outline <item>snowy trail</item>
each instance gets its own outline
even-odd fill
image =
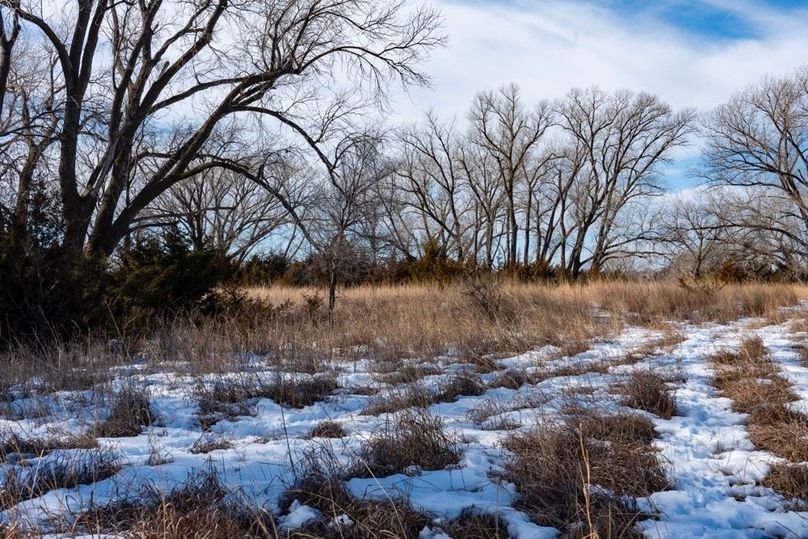
[[[535,373],[552,370],[613,363],[610,368],[553,377],[515,389],[489,388],[481,396],[462,396],[455,401],[434,403],[429,410],[443,419],[446,429],[456,434],[464,453],[459,464],[451,468],[370,479],[353,478],[346,485],[357,496],[386,498],[391,492],[406,494],[414,507],[446,521],[457,517],[468,507],[501,515],[512,537],[531,539],[556,537],[558,530],[536,525],[513,506],[517,496],[514,486],[497,478],[507,462],[500,442],[514,431],[490,425],[501,419],[513,420],[524,429],[555,415],[579,393],[605,409],[624,410],[612,388],[634,369],[645,368],[679,374],[683,383],[675,392],[681,415],[665,420],[653,417],[659,436],[656,444],[675,481],[675,490],[656,493],[639,502],[661,517],[639,524],[651,538],[698,537],[725,538],[808,537],[808,513],[784,512],[776,492],[757,485],[778,458],[753,447],[744,424],[746,415],[732,412],[730,400],[719,397],[711,384],[713,371],[706,357],[720,348],[736,348],[745,336],[760,334],[775,362],[803,400],[795,405],[808,408],[808,369],[803,366],[794,342],[808,342],[808,334],[791,335],[788,324],[752,328],[750,319],[727,325],[678,326],[685,339],[671,351],[650,356],[633,365],[617,361],[633,350],[662,336],[659,331],[629,327],[616,337],[595,342],[589,350],[573,356],[550,360],[558,349],[543,349],[498,361],[500,366]],[[329,444],[339,459],[350,459],[388,419],[387,415],[369,416],[360,413],[372,398],[359,389],[384,386],[374,379],[372,361],[341,364],[339,393],[301,409],[283,409],[271,399],[259,399],[253,406],[253,414],[215,423],[213,432],[228,439],[233,447],[195,455],[188,449],[201,434],[192,397],[193,380],[162,372],[136,376],[150,387],[152,403],[163,424],[137,436],[104,441],[122,454],[125,466],[114,478],[73,489],[60,489],[22,503],[7,513],[26,512],[34,520],[87,508],[89,503],[115,499],[121,490],[143,483],[158,484],[164,491],[183,481],[189,470],[203,468],[209,458],[226,482],[251,498],[276,510],[278,501],[294,479],[290,463],[316,444]],[[93,412],[65,406],[52,417],[31,421],[0,421],[0,427],[39,434],[57,425],[78,433],[86,428]],[[348,435],[333,441],[308,439],[310,429],[326,418],[341,423]],[[449,357],[433,362],[442,372],[424,377],[423,384],[434,387],[453,373],[473,366],[454,363]],[[290,515],[278,515],[282,525],[300,524],[317,515],[312,508],[297,505]],[[487,425],[473,422],[470,413],[493,402],[504,407]],[[157,444],[172,461],[159,466],[147,466],[151,444]],[[482,382],[491,382],[499,373],[481,374]],[[254,368],[270,370],[270,366],[257,361]]]
[[[465,441],[463,458],[456,469],[422,472],[414,476],[399,474],[377,479],[353,479],[348,482],[349,490],[356,495],[384,499],[391,492],[406,493],[414,507],[447,519],[458,517],[467,508],[499,514],[508,525],[509,536],[520,539],[538,539],[555,537],[558,533],[556,529],[537,525],[529,521],[527,515],[512,506],[517,496],[514,485],[496,480],[497,475],[505,470],[501,440],[513,432],[508,430],[485,430],[469,421],[468,412],[488,399],[506,402],[527,401],[539,394],[552,397],[537,407],[529,407],[499,414],[516,419],[524,428],[528,428],[556,413],[569,401],[568,392],[580,387],[594,387],[601,397],[608,398],[607,389],[620,377],[610,373],[585,373],[577,375],[551,377],[536,384],[526,384],[517,390],[503,389],[490,389],[479,397],[461,397],[458,401],[438,403],[431,406],[431,411],[443,418],[447,429],[456,431]],[[572,366],[600,361],[609,362],[620,358],[637,343],[660,337],[658,332],[635,328],[627,328],[619,337],[595,343],[591,349],[577,355],[554,360],[541,360],[541,352],[532,352],[500,361],[503,366],[538,370]]]
[[[804,332],[795,333],[791,332],[788,323],[775,327],[768,331],[762,331],[758,332],[768,349],[773,361],[778,365],[782,374],[790,383],[794,392],[799,396],[800,400],[792,405],[792,406],[808,413],[808,360],[804,366],[800,352],[796,349],[797,345],[808,346],[808,333]]]
[[[118,498],[121,492],[138,492],[138,485],[153,484],[165,492],[183,481],[188,470],[204,468],[209,458],[228,485],[239,489],[251,499],[274,508],[293,481],[289,450],[294,461],[315,444],[329,444],[340,459],[349,459],[360,451],[361,444],[389,420],[386,414],[371,417],[359,414],[371,399],[350,389],[378,385],[370,374],[372,363],[359,362],[344,366],[339,378],[345,392],[301,409],[284,409],[268,398],[257,401],[253,415],[218,422],[211,430],[231,441],[233,447],[204,454],[191,454],[188,447],[202,434],[195,420],[191,391],[194,382],[160,373],[141,377],[150,387],[152,404],[163,426],[151,429],[138,436],[104,441],[121,453],[126,465],[115,477],[73,489],[60,489],[21,503],[7,512],[6,516],[25,514],[34,522],[62,514],[89,509],[91,503],[102,503]],[[507,522],[511,537],[533,539],[556,537],[558,530],[530,523],[526,515],[512,506],[517,496],[513,485],[497,479],[505,464],[501,441],[514,431],[480,426],[469,419],[469,412],[491,401],[509,404],[500,416],[515,419],[524,429],[553,414],[570,401],[569,393],[580,387],[595,389],[598,396],[609,400],[608,387],[621,377],[612,373],[586,373],[551,377],[536,384],[526,384],[518,389],[490,388],[481,396],[461,396],[457,401],[434,403],[429,409],[443,419],[447,430],[454,432],[462,442],[463,458],[453,469],[419,472],[414,475],[397,474],[377,479],[351,479],[347,487],[356,495],[386,499],[392,493],[406,494],[415,508],[450,521],[469,508],[498,514]],[[615,361],[638,344],[660,337],[659,331],[628,327],[619,336],[594,342],[589,350],[569,357],[550,359],[558,350],[550,347],[499,361],[502,366],[538,371]],[[337,420],[349,433],[344,438],[332,441],[306,439],[307,435],[320,420]],[[43,433],[56,424],[64,424],[60,417],[45,421],[0,422],[0,426],[28,433]],[[423,384],[434,387],[456,371],[474,367],[451,362],[443,365],[442,373],[425,377]],[[152,442],[158,445],[171,462],[155,467],[147,465]],[[298,522],[313,514],[311,508],[299,506],[293,514],[280,517],[282,523]],[[86,421],[73,421],[68,425],[76,432],[86,428]],[[483,382],[491,381],[498,373],[482,374]],[[282,429],[289,433],[289,443],[281,434]]]
[[[758,333],[771,348],[773,362],[780,364],[783,354],[784,326],[772,326],[750,331],[741,322],[728,327],[688,328],[685,333],[689,338],[668,355],[650,360],[648,366],[652,368],[676,368],[686,381],[675,393],[681,414],[669,420],[655,419],[660,438],[657,444],[672,469],[676,489],[651,495],[652,507],[661,513],[661,519],[642,522],[642,528],[650,537],[704,537],[717,538],[808,537],[808,513],[784,512],[776,492],[756,484],[769,473],[770,465],[780,459],[767,452],[756,450],[750,440],[744,423],[746,415],[731,411],[731,400],[718,396],[711,384],[712,369],[706,357],[718,349],[737,347],[743,338],[753,333]]]

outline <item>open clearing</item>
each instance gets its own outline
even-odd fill
[[[303,372],[280,366],[269,356],[241,354],[230,373],[192,374],[146,361],[110,368],[103,389],[61,390],[47,394],[6,388],[0,421],[0,536],[14,537],[45,532],[67,535],[176,536],[191,533],[184,527],[202,502],[209,516],[250,511],[250,526],[218,529],[213,536],[388,537],[524,537],[585,536],[592,530],[604,536],[697,537],[808,537],[805,454],[808,443],[808,368],[802,347],[808,340],[803,320],[807,305],[781,309],[777,319],[747,318],[722,324],[681,322],[660,327],[625,324],[609,335],[587,339],[584,346],[547,345],[510,357],[484,355],[463,359],[449,353],[428,361],[379,362],[364,357],[325,361]],[[765,388],[777,382],[789,396],[782,408],[788,412],[773,453],[752,442],[766,437],[762,416],[727,397],[730,386],[716,387],[717,374],[734,367],[735,380]],[[146,515],[154,511],[166,527],[170,508],[185,515],[184,524],[156,532]],[[766,374],[744,368],[745,354],[766,367]]]

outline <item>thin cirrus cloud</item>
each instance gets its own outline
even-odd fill
[[[434,53],[425,67],[433,82],[432,89],[416,89],[396,97],[393,108],[401,119],[414,119],[429,107],[444,113],[462,115],[475,93],[511,82],[519,83],[527,100],[535,101],[563,96],[570,88],[597,85],[609,90],[623,88],[653,92],[675,106],[708,109],[727,99],[732,93],[769,74],[785,74],[808,62],[808,0],[437,0],[434,5],[443,12],[450,45]]]

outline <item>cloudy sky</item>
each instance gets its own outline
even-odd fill
[[[696,107],[702,111],[722,102],[734,92],[768,74],[785,74],[808,62],[808,0],[436,0],[431,2],[443,12],[450,46],[435,53],[426,68],[433,81],[432,89],[417,89],[394,100],[395,115],[405,120],[418,118],[424,109],[432,108],[444,115],[462,115],[476,92],[497,87],[507,82],[519,83],[528,101],[559,97],[571,88],[596,84],[606,89],[624,88],[651,91],[677,107]]]

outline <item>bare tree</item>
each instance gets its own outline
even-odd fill
[[[718,255],[725,240],[725,229],[717,192],[702,191],[693,196],[673,195],[668,203],[663,205],[660,212],[655,215],[656,230],[652,240],[655,245],[667,259],[670,266],[678,266],[686,268],[686,273],[693,278],[700,278],[705,271],[716,268]]]
[[[54,100],[59,113],[58,162],[59,191],[65,223],[64,244],[94,253],[110,253],[127,234],[135,218],[156,199],[176,184],[216,167],[235,169],[246,166],[241,153],[211,152],[210,143],[226,124],[234,120],[253,133],[267,129],[267,121],[283,127],[316,149],[321,141],[317,132],[309,132],[296,119],[296,110],[317,111],[331,94],[325,83],[338,75],[347,95],[383,98],[388,82],[396,78],[406,85],[427,83],[417,66],[429,50],[443,41],[436,32],[440,17],[428,8],[409,10],[403,1],[385,2],[362,0],[245,0],[234,4],[227,0],[145,0],[141,1],[79,0],[74,10],[67,1],[43,13],[39,1],[1,0],[4,12],[18,18],[44,38],[56,53],[59,87]]]
[[[532,162],[539,150],[539,144],[550,125],[550,108],[542,102],[534,111],[527,111],[522,103],[519,87],[513,84],[501,88],[496,92],[480,93],[475,100],[469,115],[472,126],[470,132],[471,140],[488,152],[496,164],[504,190],[508,217],[508,235],[507,264],[517,264],[518,239],[519,231],[517,193],[521,184],[526,184],[526,206],[531,206],[535,182],[541,173],[541,166]],[[529,228],[530,209],[526,214],[526,228]],[[529,246],[525,245],[525,261]]]
[[[310,192],[309,214],[298,223],[305,234],[316,256],[328,273],[328,302],[329,312],[333,311],[336,300],[336,290],[341,278],[356,271],[351,265],[366,252],[363,244],[368,238],[365,234],[369,208],[376,204],[373,199],[374,189],[389,172],[380,150],[381,138],[376,134],[368,133],[347,138],[336,150],[341,156],[338,166],[326,181],[318,182]]]
[[[573,90],[557,107],[561,129],[566,133],[576,150],[567,153],[576,160],[567,167],[577,175],[572,191],[572,213],[574,233],[566,269],[575,278],[588,263],[593,271],[598,272],[610,256],[610,250],[622,248],[633,239],[627,238],[616,239],[613,233],[622,210],[635,199],[660,194],[662,190],[657,174],[657,167],[668,159],[671,150],[686,143],[695,114],[688,110],[675,113],[655,96],[624,91],[608,94],[596,88],[585,90]]]
[[[401,181],[397,184],[407,204],[419,213],[426,236],[440,241],[462,261],[466,256],[468,239],[470,202],[465,189],[464,172],[459,159],[460,137],[453,123],[443,124],[433,113],[428,113],[424,123],[406,130],[401,134],[402,160],[397,169],[397,175]]]
[[[22,246],[30,235],[29,224],[29,215],[34,197],[51,195],[47,179],[54,175],[47,156],[54,142],[59,120],[59,112],[54,101],[54,96],[60,89],[54,73],[55,57],[50,50],[34,48],[29,41],[18,39],[19,27],[15,16],[10,36],[1,36],[3,52],[0,68],[2,101],[0,101],[0,182],[6,186],[3,193],[8,195],[0,200],[3,213],[10,216],[9,235],[12,246]]]
[[[804,277],[806,258],[805,239],[808,232],[800,216],[793,211],[793,203],[788,197],[780,195],[775,191],[767,193],[763,197],[760,189],[725,186],[714,190],[716,201],[713,211],[718,229],[722,231],[719,244],[720,257],[723,262],[731,262],[748,275],[765,276],[777,271],[792,278]]]
[[[536,198],[535,211],[536,241],[536,263],[549,267],[558,255],[561,268],[566,267],[568,241],[574,230],[575,221],[568,218],[572,206],[572,195],[579,171],[583,164],[583,149],[580,145],[567,144],[551,149],[551,158],[547,163],[548,169],[544,177],[537,187],[538,191]]]
[[[808,146],[808,70],[802,70],[789,77],[770,78],[737,94],[711,114],[705,123],[704,130],[707,140],[704,156],[704,176],[714,184],[738,187],[734,215],[727,215],[726,225],[734,228],[736,234],[752,234],[751,229],[756,229],[757,249],[765,249],[771,254],[779,251],[781,255],[792,260],[780,260],[782,264],[794,264],[794,257],[803,258],[808,252]],[[763,242],[768,237],[771,243]]]
[[[499,231],[505,205],[505,195],[496,163],[489,153],[477,145],[464,141],[459,148],[459,157],[465,180],[473,199],[473,250],[475,262],[483,264],[486,269],[492,269],[494,265],[495,245],[501,235]]]
[[[155,201],[138,221],[138,227],[141,222],[148,226],[171,224],[178,226],[186,233],[195,249],[200,250],[206,247],[214,248],[232,257],[236,262],[241,263],[255,250],[271,240],[283,241],[278,233],[289,227],[288,213],[277,198],[272,196],[256,183],[227,169],[212,169],[200,175],[175,185]]]

